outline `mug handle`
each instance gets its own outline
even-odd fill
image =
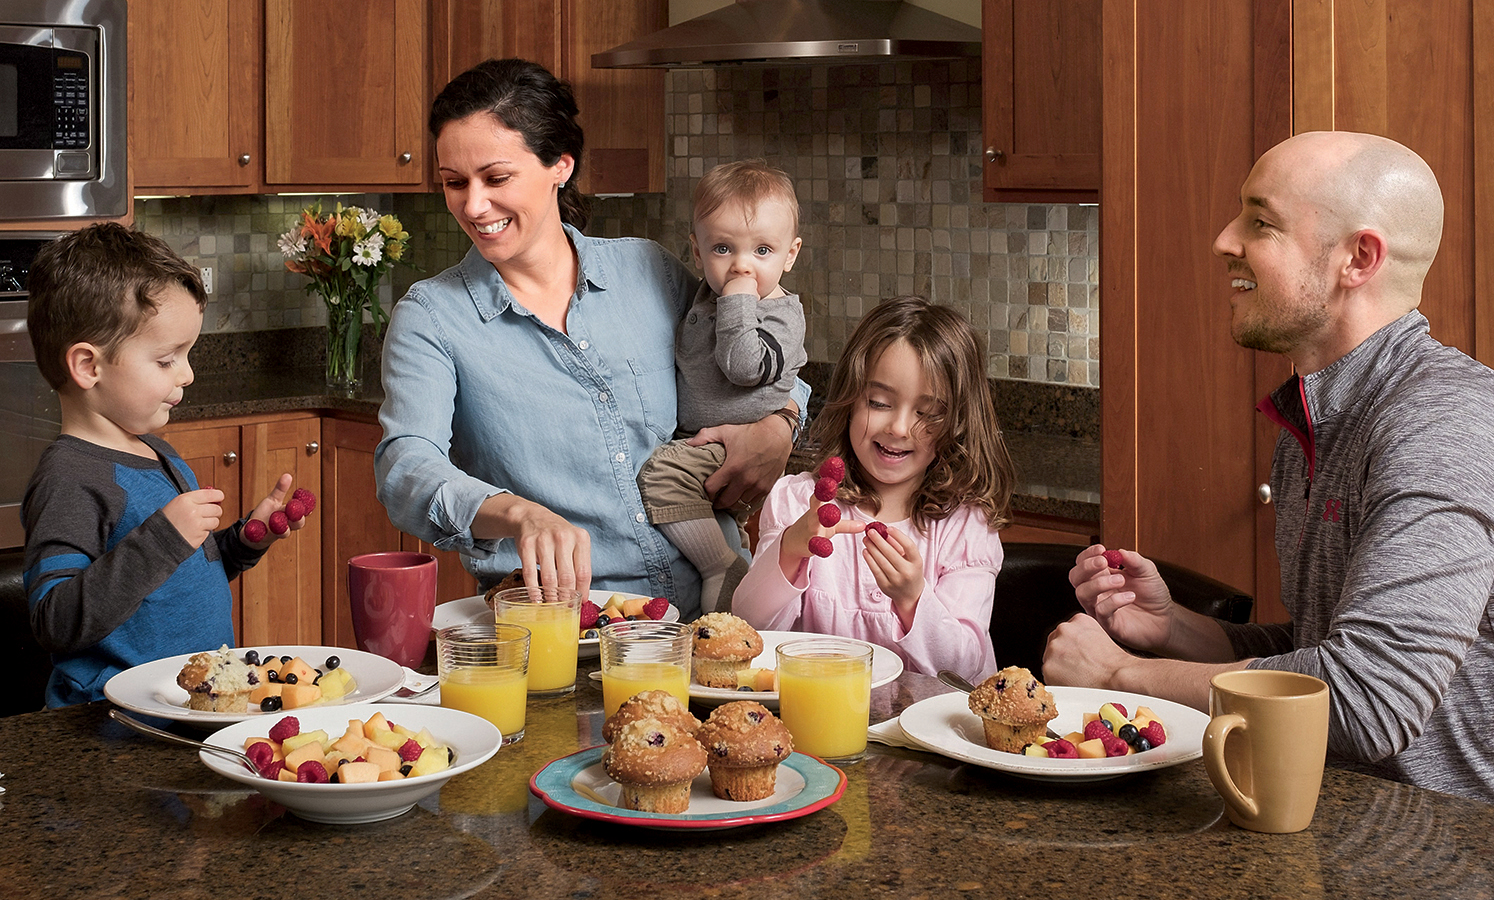
[[[1242,715],[1230,713],[1212,718],[1204,734],[1202,745],[1205,766],[1212,783],[1228,802],[1251,817],[1257,816],[1259,811],[1255,800],[1242,794],[1229,772],[1224,759],[1224,750],[1227,737],[1235,729],[1248,732],[1248,724]]]

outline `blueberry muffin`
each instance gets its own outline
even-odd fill
[[[643,718],[624,724],[617,732],[602,758],[603,770],[621,786],[618,804],[621,808],[647,812],[676,814],[688,811],[692,780],[706,768],[706,752],[694,737],[675,726],[652,718]]]
[[[692,669],[695,682],[703,686],[735,690],[737,686],[737,671],[748,667],[763,650],[763,641],[758,632],[743,619],[726,612],[715,612],[703,616],[694,623],[694,641],[692,657]]]
[[[203,652],[192,655],[177,677],[177,684],[188,692],[188,707],[193,710],[214,712],[241,713],[247,711],[249,695],[259,682],[258,675],[224,644],[218,651]]]
[[[986,679],[969,695],[968,704],[971,711],[981,718],[986,744],[990,749],[1021,754],[1027,744],[1046,742],[1047,723],[1058,715],[1053,697],[1044,685],[1026,668],[1008,666]]]
[[[700,726],[700,722],[679,699],[669,692],[660,690],[650,690],[638,693],[620,705],[617,711],[605,720],[602,731],[604,741],[611,743],[615,735],[627,724],[640,719],[651,718],[670,724],[687,733],[693,735]]]
[[[780,720],[764,706],[754,701],[735,701],[718,706],[696,733],[696,738],[706,750],[713,792],[718,798],[735,801],[760,800],[771,796],[776,789],[777,766],[793,752],[792,736]]]

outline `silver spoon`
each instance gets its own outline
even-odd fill
[[[950,687],[968,694],[972,692],[975,688],[969,681],[953,671],[947,670],[940,670],[937,674],[938,680]],[[1059,736],[1051,727],[1046,729],[1047,736],[1056,740]]]
[[[241,751],[212,745],[165,731],[134,719],[115,709],[110,709],[109,716],[124,725],[140,733],[160,739],[167,742],[182,744],[239,761],[256,775],[260,775],[258,767],[251,758]]]

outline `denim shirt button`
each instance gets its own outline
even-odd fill
[[[599,401],[604,403],[609,400],[609,394],[604,391],[599,393],[598,397]]]
[[[635,515],[635,521],[639,523],[643,523],[646,518],[645,514],[640,512]]]
[[[585,350],[589,349],[590,346],[589,341],[583,340],[578,343],[578,348],[584,351]]]
[[[624,453],[620,452],[615,455],[614,459],[616,462],[621,463],[625,461],[626,457]]]

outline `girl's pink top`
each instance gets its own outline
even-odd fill
[[[792,630],[862,639],[894,650],[910,671],[933,675],[940,669],[952,669],[977,684],[997,669],[989,630],[995,580],[1004,556],[999,538],[977,507],[963,506],[946,519],[931,523],[925,536],[917,533],[910,522],[886,523],[914,539],[924,565],[925,585],[910,628],[904,629],[889,598],[878,586],[863,556],[863,534],[836,534],[832,539],[834,550],[828,558],[809,557],[791,581],[785,578],[778,561],[780,533],[808,510],[815,480],[811,473],[781,477],[770,493],[761,512],[759,544],[751,568],[733,595],[732,612],[760,630]],[[863,522],[873,521],[867,514],[837,501],[845,518]]]

